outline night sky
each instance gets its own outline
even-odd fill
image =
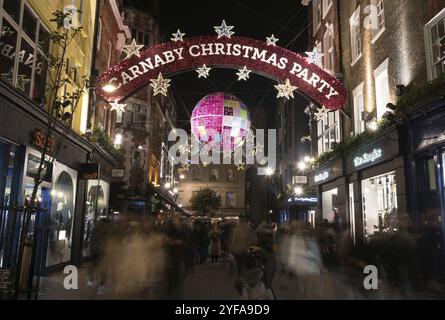
[[[299,53],[307,51],[308,23],[307,7],[302,6],[300,0],[278,0],[274,1],[254,0],[197,0],[189,1],[167,0],[160,0],[159,13],[158,17],[162,29],[168,39],[178,28],[188,36],[215,35],[214,26],[219,26],[224,18],[228,25],[235,26],[235,35],[254,38],[262,41],[273,33],[279,40],[278,45]],[[175,91],[180,95],[178,106],[179,121],[178,127],[188,128],[189,115],[198,101],[211,92],[226,91],[237,96],[247,104],[254,119],[258,112],[266,112],[271,108],[275,108],[277,101],[276,97],[275,82],[264,77],[251,74],[250,80],[246,82],[238,82],[234,70],[230,69],[212,69],[209,79],[198,79],[196,72],[188,72],[177,75],[172,78]],[[125,3],[142,10],[149,10],[153,5],[153,1],[135,0],[129,0]]]

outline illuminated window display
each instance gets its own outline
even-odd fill
[[[322,197],[323,219],[323,220],[327,220],[330,224],[335,222],[336,213],[338,213],[337,202],[338,190],[337,188],[326,192],[323,192]]]
[[[54,166],[54,176],[53,188],[51,192],[51,209],[48,224],[48,240],[46,264],[47,267],[71,261],[72,240],[73,226],[75,210],[75,204],[77,181],[77,172],[59,163]]]
[[[86,207],[84,221],[83,248],[83,257],[90,257],[90,250],[91,236],[95,223],[98,219],[102,217],[106,217],[108,208],[109,184],[103,181],[89,180],[87,188],[88,190],[86,201]]]
[[[375,177],[362,181],[363,203],[363,218],[365,237],[369,240],[374,236],[383,233],[398,232],[397,209],[397,188],[395,178],[395,171],[387,174]]]

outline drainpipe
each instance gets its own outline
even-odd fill
[[[98,76],[98,72],[96,69],[97,50],[98,46],[99,19],[100,15],[100,0],[96,0],[96,11],[94,27],[94,31],[92,51],[92,59],[90,75],[94,81],[93,85],[94,87]],[[92,115],[94,111],[94,105],[96,100],[94,94],[90,94],[89,98],[88,111],[88,119],[87,130],[93,130],[93,125],[91,121],[92,119]]]

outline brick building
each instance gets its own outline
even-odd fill
[[[434,247],[443,254],[443,225],[444,209],[439,200],[443,195],[441,190],[443,161],[442,156],[443,126],[438,121],[437,110],[444,104],[441,99],[440,82],[444,72],[443,60],[445,55],[440,48],[445,38],[444,26],[445,1],[391,1],[379,0],[347,1],[311,0],[312,21],[322,18],[321,26],[325,25],[324,19],[329,19],[329,14],[324,14],[324,6],[331,7],[331,14],[336,15],[339,28],[340,70],[349,93],[349,102],[343,110],[343,125],[339,148],[337,142],[325,149],[323,144],[313,142],[314,155],[319,155],[317,165],[309,175],[310,184],[318,189],[320,201],[318,212],[318,220],[327,220],[342,228],[349,228],[355,243],[366,242],[385,234],[415,229],[434,234]],[[321,44],[325,69],[329,48]],[[311,41],[314,46],[320,38],[316,31]],[[318,126],[316,135],[320,136],[323,127]],[[435,111],[435,121],[431,116],[430,109]]]

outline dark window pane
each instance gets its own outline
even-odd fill
[[[32,41],[36,40],[37,20],[34,15],[28,7],[29,6],[25,6],[23,19],[22,28],[25,33],[30,37]]]
[[[5,81],[12,84],[13,80],[13,74],[15,54],[17,42],[17,32],[7,21],[3,20],[3,24],[2,29],[0,35],[0,77]]]
[[[38,53],[34,79],[34,83],[32,95],[32,99],[37,103],[40,105],[43,105],[44,101],[46,87],[47,81],[47,69],[46,62],[42,55]]]
[[[49,55],[50,43],[49,33],[47,31],[43,26],[40,26],[39,37],[38,41],[38,45],[43,54],[48,55]]]
[[[4,0],[4,2],[3,6],[5,10],[17,23],[19,22],[20,8],[20,0]]]

